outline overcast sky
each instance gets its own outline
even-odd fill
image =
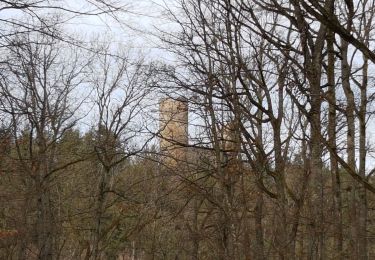
[[[95,35],[105,41],[109,40],[126,48],[133,48],[151,56],[157,58],[166,58],[165,53],[160,50],[160,43],[155,35],[158,34],[158,30],[169,30],[173,28],[173,24],[167,20],[163,13],[166,3],[162,0],[139,0],[135,1],[127,0],[122,0],[128,11],[121,13],[118,17],[120,21],[116,21],[111,17],[106,15],[98,16],[83,16],[69,20],[66,24],[67,30],[77,35],[82,36],[89,40]],[[168,4],[171,8],[173,1],[169,0]]]

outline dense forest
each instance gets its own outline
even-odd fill
[[[144,0],[140,1],[108,0],[51,1],[47,0],[0,0],[0,259],[151,259],[356,259],[375,259],[375,0]],[[96,32],[86,22],[95,20],[105,22],[104,31]],[[139,35],[140,48],[127,42],[126,35]],[[120,28],[125,36],[118,37]],[[153,51],[147,50],[151,41]]]

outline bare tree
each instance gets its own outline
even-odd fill
[[[95,109],[98,114],[97,124],[95,127],[95,141],[94,148],[99,164],[97,168],[98,180],[98,186],[97,193],[95,197],[96,203],[96,208],[94,217],[95,221],[92,243],[92,259],[97,259],[101,258],[102,252],[101,247],[105,245],[105,239],[103,220],[107,207],[112,203],[108,201],[107,195],[113,185],[113,177],[117,174],[122,163],[141,152],[147,144],[148,140],[138,140],[142,142],[140,145],[136,145],[137,140],[144,128],[142,117],[142,111],[145,105],[144,101],[149,93],[150,88],[148,86],[151,77],[149,68],[142,58],[134,59],[127,53],[120,53],[114,57],[111,54],[108,46],[103,50],[104,54],[98,54],[97,60],[93,65],[94,74],[92,79],[92,83],[95,96]]]
[[[80,58],[78,52],[70,52],[69,56],[62,57],[60,50],[65,47],[60,42],[38,33],[31,33],[17,39],[23,45],[10,47],[7,53],[8,63],[3,69],[4,73],[1,82],[1,107],[2,113],[11,123],[12,136],[16,146],[16,157],[24,174],[24,178],[31,180],[30,192],[34,195],[36,215],[35,222],[35,233],[36,241],[24,241],[19,254],[20,259],[25,257],[26,247],[31,246],[34,242],[37,249],[37,254],[40,259],[49,259],[57,257],[59,222],[56,218],[56,210],[53,199],[54,187],[54,179],[57,174],[76,161],[72,161],[62,164],[57,160],[57,143],[66,131],[74,126],[78,118],[77,111],[83,100],[79,99],[72,102],[72,96],[83,81],[85,71],[88,61]],[[27,133],[28,141],[26,148],[22,143],[23,133]]]

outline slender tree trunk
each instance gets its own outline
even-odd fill
[[[263,191],[257,187],[257,192],[254,212],[255,216],[254,220],[255,230],[254,253],[254,259],[259,260],[265,260],[265,254],[264,236],[263,219],[264,217],[263,212],[264,202]],[[256,126],[257,131],[256,142],[259,147],[264,147],[263,138],[263,127],[261,122],[258,122]],[[266,162],[265,162],[263,157],[259,155],[256,159],[262,168],[265,167]],[[261,104],[263,101],[263,90],[258,90],[257,95],[258,100]],[[263,118],[263,112],[259,109],[257,113],[258,118],[261,119]],[[238,103],[238,96],[236,99]]]
[[[104,211],[105,201],[105,191],[107,183],[107,178],[108,172],[105,170],[101,171],[100,170],[101,177],[100,177],[98,193],[96,205],[95,216],[94,230],[93,247],[91,251],[92,251],[92,259],[96,260],[99,259],[101,254],[100,249],[100,243],[102,232],[102,220]]]
[[[324,217],[324,190],[322,154],[321,131],[321,107],[320,84],[320,74],[317,66],[321,66],[321,64],[314,62],[310,75],[311,100],[310,123],[311,131],[310,144],[311,154],[310,169],[312,177],[312,205],[313,209],[312,214],[314,231],[313,240],[317,242],[316,250],[312,250],[313,254],[313,259],[325,259],[325,240],[324,236],[325,232]]]
[[[350,168],[354,171],[356,171],[355,156],[355,103],[354,94],[351,88],[350,83],[350,68],[348,60],[348,44],[345,40],[341,39],[341,43],[342,59],[341,64],[342,84],[344,91],[346,97],[347,103],[345,114],[347,122],[347,163]],[[352,254],[352,259],[359,259],[358,244],[358,233],[357,202],[357,190],[358,188],[357,181],[351,178],[350,202],[349,215],[350,227],[349,250]]]
[[[360,90],[361,94],[361,99],[358,118],[359,120],[359,175],[365,179],[366,177],[366,154],[367,150],[366,145],[366,124],[367,102],[368,70],[368,59],[364,56],[363,76],[363,80],[362,85]],[[359,200],[358,211],[359,230],[358,228],[358,243],[359,259],[363,260],[368,259],[367,227],[368,209],[367,196],[365,187],[361,184],[358,191]]]
[[[264,216],[263,215],[263,203],[264,205],[263,192],[258,190],[257,194],[256,203],[254,211],[255,217],[254,222],[255,220],[255,228],[254,255],[254,259],[259,260],[263,260],[265,259],[264,250],[264,244],[263,227],[262,220]]]
[[[334,40],[334,33],[330,31],[327,34],[328,66],[327,64],[328,92],[327,98],[329,103],[328,126],[328,141],[330,146],[332,150],[330,153],[330,166],[332,179],[333,209],[334,207],[333,218],[336,220],[334,226],[335,256],[341,257],[343,251],[342,210],[341,187],[341,182],[338,167],[338,163],[335,155],[337,149],[336,138],[337,138],[336,131],[337,118],[336,111],[335,67]]]
[[[49,168],[49,155],[43,152],[38,154],[39,166],[39,172],[35,174],[38,176],[36,185],[37,193],[37,206],[38,212],[37,227],[38,237],[39,257],[41,260],[54,259],[55,257],[54,247],[55,239],[55,225],[53,213],[53,205],[51,201],[51,189],[48,176]],[[44,137],[38,137],[38,152],[47,150],[45,143]]]
[[[53,232],[53,223],[52,208],[49,188],[44,186],[43,181],[39,186],[38,191],[39,191],[37,204],[38,212],[39,212],[38,219],[38,246],[40,251],[39,255],[39,259],[43,260],[54,259],[53,246],[54,239]]]
[[[282,145],[280,137],[281,135],[280,128],[280,124],[274,125],[274,139],[275,161],[276,187],[278,196],[277,201],[276,216],[277,214],[276,231],[276,240],[278,248],[279,254],[280,259],[284,259],[286,260],[290,259],[294,259],[291,250],[292,244],[289,239],[288,232],[288,221],[287,223],[288,215],[288,206],[286,194],[285,182],[284,161],[282,157]]]

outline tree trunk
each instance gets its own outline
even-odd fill
[[[99,172],[101,175],[99,183],[99,185],[97,201],[95,214],[94,233],[92,253],[92,259],[96,260],[99,259],[101,254],[100,249],[100,243],[102,232],[102,220],[104,211],[105,203],[105,191],[108,180],[107,181],[107,176],[109,172],[105,170]]]
[[[263,205],[264,203],[262,190],[257,192],[256,205],[254,211],[255,217],[254,222],[255,220],[255,230],[254,255],[254,259],[259,260],[263,260],[265,259],[264,252],[264,245],[263,226],[262,222],[263,216]]]
[[[348,44],[345,40],[341,39],[341,43],[342,59],[341,64],[342,84],[344,91],[346,97],[347,103],[345,114],[347,122],[347,162],[348,166],[353,170],[351,171],[356,171],[355,154],[355,103],[354,94],[351,88],[350,83],[350,68],[348,60]],[[350,225],[349,252],[352,252],[352,259],[359,259],[358,244],[358,230],[359,230],[357,214],[357,199],[358,185],[356,180],[352,179],[351,178],[350,201],[349,215]]]
[[[368,70],[368,59],[364,56],[363,76],[363,80],[361,88],[361,99],[358,119],[359,117],[359,175],[365,179],[366,177],[366,155],[367,151],[366,142],[366,124],[367,102]],[[360,184],[358,191],[358,220],[359,224],[358,235],[358,244],[359,258],[357,259],[363,260],[368,259],[367,233],[367,229],[368,207],[366,190],[364,186]]]
[[[333,204],[334,212],[332,217],[336,220],[334,226],[335,256],[341,258],[343,250],[342,211],[341,184],[337,159],[336,160],[335,154],[337,153],[336,134],[336,126],[337,122],[336,117],[336,103],[335,74],[334,39],[334,33],[330,31],[327,34],[327,40],[328,62],[327,66],[328,90],[327,98],[329,103],[328,126],[328,141],[330,146],[332,150],[330,153],[330,166],[332,181],[332,192]]]
[[[40,251],[39,254],[39,259],[43,260],[54,259],[54,252],[53,244],[54,240],[53,227],[53,221],[52,208],[49,187],[45,187],[45,183],[44,185],[42,181],[39,185],[38,191],[39,191],[37,204],[38,210],[38,221],[37,225],[38,235],[38,246]]]

